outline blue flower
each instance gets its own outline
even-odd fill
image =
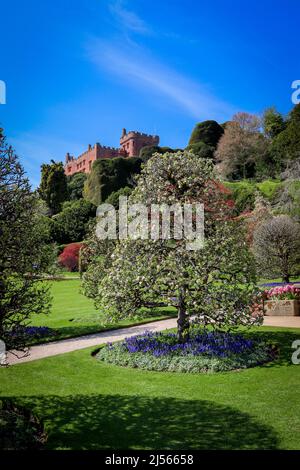
[[[217,331],[204,331],[191,334],[190,339],[184,343],[178,343],[175,333],[160,333],[146,332],[141,335],[125,338],[122,344],[122,348],[129,353],[150,353],[155,357],[159,357],[169,355],[186,355],[190,354],[195,356],[199,355],[203,355],[221,357],[226,357],[233,354],[237,355],[242,353],[251,351],[256,344],[252,341],[242,336],[230,333]]]

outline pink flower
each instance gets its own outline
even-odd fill
[[[266,291],[267,298],[272,299],[278,299],[282,300],[289,299],[300,299],[300,288],[298,288],[291,284],[288,284],[284,286],[279,286],[269,289],[271,290]]]

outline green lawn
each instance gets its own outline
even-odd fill
[[[278,283],[283,282],[282,278],[269,279],[265,279],[263,278],[259,280],[259,284],[269,283],[273,283],[278,282]],[[298,276],[293,276],[290,278],[290,282],[292,283],[296,282],[300,282],[300,277]]]
[[[60,276],[64,277],[68,279],[72,279],[76,278],[74,279],[80,278],[80,276],[79,272],[72,272],[64,271],[64,272],[57,274]]]
[[[118,323],[108,324],[104,322],[103,315],[95,309],[93,301],[84,296],[80,291],[81,280],[72,278],[72,275],[77,273],[66,273],[71,274],[70,278],[64,280],[48,281],[51,287],[51,292],[53,297],[51,313],[48,315],[37,315],[32,317],[31,325],[38,326],[47,326],[56,330],[58,335],[34,341],[34,343],[51,341],[59,339],[68,338],[115,328],[133,325],[170,317],[176,314],[176,310],[170,307],[158,308],[152,311],[146,311],[143,319],[124,320]]]
[[[55,329],[58,333],[55,337],[43,338],[42,342],[49,340],[54,340],[76,336],[124,326],[152,321],[159,319],[167,318],[175,314],[175,309],[169,308],[165,308],[155,309],[152,313],[148,310],[145,314],[143,319],[125,320],[118,323],[110,324],[104,323],[103,315],[95,309],[93,301],[80,293],[80,285],[81,281],[76,279],[69,280],[43,281],[50,283],[52,296],[53,296],[51,313],[48,315],[34,315],[31,320],[31,325],[38,326],[46,326]]]
[[[12,398],[20,404],[30,408],[43,420],[49,438],[47,446],[51,449],[263,449],[300,449],[300,403],[298,393],[300,386],[300,365],[291,365],[292,341],[300,338],[300,329],[265,328],[257,329],[259,335],[263,335],[279,343],[281,347],[280,359],[276,363],[241,371],[204,375],[188,375],[177,373],[161,373],[122,368],[96,361],[91,355],[92,349],[78,351],[29,363],[20,364],[0,370],[0,396]]]

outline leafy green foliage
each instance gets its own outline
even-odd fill
[[[210,145],[208,145],[202,141],[201,141],[188,145],[187,149],[191,151],[196,155],[201,158],[207,158],[211,159],[214,157],[215,147]]]
[[[292,206],[290,211],[290,215],[296,217],[299,221],[300,219],[300,181],[292,181],[284,184],[288,187],[289,194],[292,200]]]
[[[289,125],[291,123],[296,123],[300,124],[300,104],[298,104],[294,106],[294,107],[291,111],[289,115],[288,121]]]
[[[146,146],[141,149],[140,152],[139,156],[143,161],[144,162],[148,161],[152,156],[155,153],[161,153],[160,151],[160,147],[158,146],[152,146],[148,145],[150,146]]]
[[[235,209],[238,215],[239,214],[246,211],[250,211],[254,209],[256,188],[254,184],[245,180],[246,181],[234,182],[224,182],[225,187],[226,187],[232,191],[231,198],[232,196],[235,203]]]
[[[37,195],[32,193],[27,179],[15,153],[2,135],[0,139],[0,248],[1,255],[0,260],[0,338],[6,342],[7,347],[23,348],[24,344],[22,333],[18,334],[20,327],[26,323],[33,313],[49,313],[49,298],[46,287],[39,282],[37,276],[48,270],[51,256],[53,252],[49,244],[49,233],[47,225],[42,222],[37,210]]]
[[[224,132],[224,130],[216,121],[212,120],[209,120],[198,123],[193,130],[189,142],[189,146],[197,143],[202,142],[207,145],[216,148],[219,141]]]
[[[144,146],[140,151],[139,157],[143,160],[144,164],[146,162],[156,153],[162,154],[166,152],[175,152],[180,150],[178,149],[173,149],[169,147],[151,146]]]
[[[85,173],[79,172],[67,178],[68,194],[68,199],[72,201],[75,200],[81,199],[83,196],[84,183],[85,183],[87,176]]]
[[[63,206],[63,209],[60,213],[55,215],[51,220],[51,233],[54,241],[60,244],[65,244],[78,241],[82,241],[85,237],[89,229],[89,225],[95,217],[96,213],[96,207],[91,203],[83,199],[72,201],[66,201]]]
[[[43,164],[41,167],[41,182],[38,191],[41,197],[46,203],[51,211],[52,215],[58,213],[61,209],[63,202],[67,200],[68,196],[67,179],[65,174],[63,165],[61,162],[57,163],[52,160],[50,164]]]
[[[280,181],[276,180],[264,180],[264,181],[257,183],[256,182],[256,187],[263,197],[265,197],[269,202],[273,202],[276,196],[282,187],[282,183]]]
[[[263,116],[263,126],[265,135],[271,139],[273,139],[274,138],[284,130],[286,126],[283,116],[277,111],[275,107],[271,107],[271,108],[266,109]]]
[[[243,212],[252,211],[254,208],[256,195],[260,195],[264,198],[270,203],[275,205],[278,196],[284,184],[277,180],[267,180],[260,182],[256,182],[252,180],[241,180],[243,181],[228,182],[224,182],[225,187],[231,190],[231,196],[235,203],[235,208],[237,215]]]
[[[129,197],[133,190],[133,189],[127,186],[123,188],[122,188],[117,191],[110,194],[106,200],[105,203],[113,205],[116,210],[118,210],[119,206],[119,198],[120,196],[124,196]]]
[[[283,169],[285,164],[287,160],[293,160],[300,157],[300,106],[298,103],[293,109],[290,113],[289,117],[286,123],[286,128],[274,138],[271,149],[272,154],[276,163],[278,170]]]
[[[84,185],[84,198],[97,206],[106,200],[109,195],[123,187],[128,186],[131,182],[132,177],[140,172],[142,161],[140,158],[135,158],[126,158],[100,159],[95,161]]]

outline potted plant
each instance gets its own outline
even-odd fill
[[[288,285],[278,286],[273,288],[265,292],[265,296],[264,309],[265,315],[286,316],[300,316],[300,289],[291,284],[286,284]]]

